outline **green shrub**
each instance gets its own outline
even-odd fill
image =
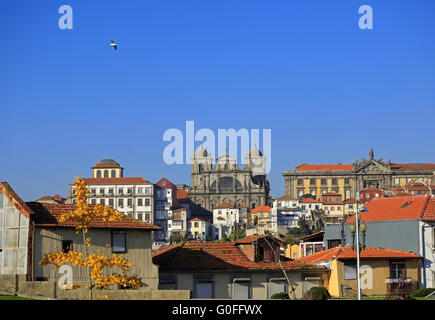
[[[306,300],[327,300],[331,297],[328,291],[325,287],[312,287],[311,289],[304,294],[303,299]]]
[[[280,293],[276,293],[271,296],[271,299],[289,299],[289,295],[287,293],[281,292]]]
[[[413,298],[418,297],[425,297],[431,293],[435,291],[435,288],[421,288],[423,289],[419,289],[413,292],[411,295]]]

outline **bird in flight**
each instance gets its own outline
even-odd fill
[[[115,50],[117,50],[117,45],[112,39],[111,42],[109,45],[114,47]]]

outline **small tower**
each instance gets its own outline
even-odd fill
[[[253,149],[248,152],[245,158],[245,162],[244,169],[252,172],[252,176],[263,175],[267,174],[266,173],[266,159],[265,157],[255,144]]]
[[[123,170],[124,168],[120,166],[117,162],[112,159],[102,159],[101,161],[97,163],[93,168],[92,166],[92,177],[95,178],[119,178],[123,177]]]
[[[192,157],[192,173],[202,173],[205,171],[210,171],[212,166],[212,159],[210,153],[205,150],[201,144],[199,148],[197,150]]]

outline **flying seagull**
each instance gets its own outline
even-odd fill
[[[109,45],[113,46],[116,51],[117,49],[117,45],[112,39],[111,42]]]

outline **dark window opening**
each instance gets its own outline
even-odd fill
[[[72,242],[73,244],[72,240],[63,240],[62,243],[62,252],[65,253],[69,253],[67,252],[72,251]]]
[[[112,252],[117,253],[125,253],[126,251],[126,233],[122,231],[113,231],[112,234]]]

